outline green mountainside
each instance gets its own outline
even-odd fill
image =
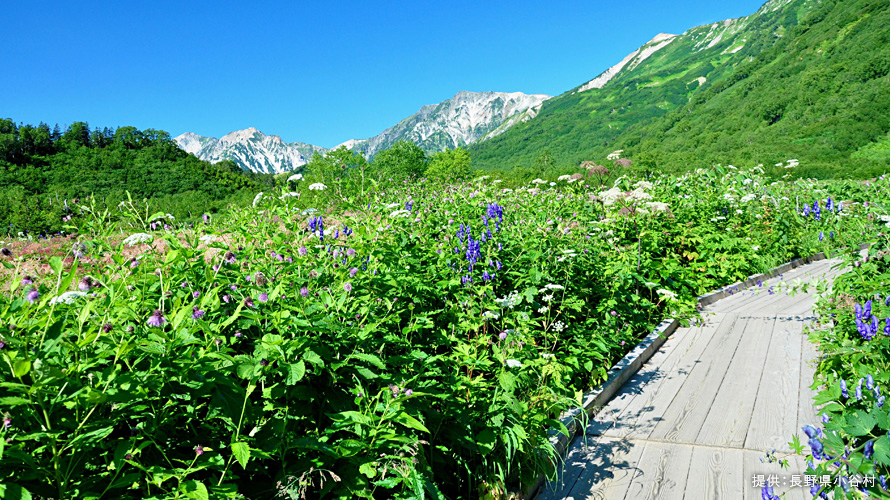
[[[231,203],[248,203],[256,193],[275,183],[272,177],[243,171],[230,160],[214,164],[200,160],[180,149],[167,132],[152,129],[140,130],[133,127],[108,128],[91,130],[86,122],[75,122],[63,132],[57,126],[53,131],[46,125],[17,125],[10,119],[0,119],[0,203],[5,209],[0,214],[0,234],[17,234],[26,230],[36,234],[57,232],[63,227],[63,218],[78,211],[78,205],[95,203],[98,209],[116,212],[119,203],[128,199],[127,191],[137,203],[149,198],[152,206],[171,214],[179,221],[200,220],[202,213],[221,210]]]
[[[470,147],[474,167],[488,170],[546,166],[575,167],[584,160],[600,160],[619,148],[642,169],[677,170],[721,164],[753,165],[761,163],[768,166],[794,158],[801,162],[796,175],[866,175],[887,169],[890,152],[890,2],[873,0],[771,0],[750,16],[694,28],[679,36],[660,35],[637,51],[601,88],[591,88],[593,81],[544,102],[537,118],[513,127],[501,135]]]

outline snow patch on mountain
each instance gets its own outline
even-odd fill
[[[231,159],[243,169],[259,173],[279,173],[296,169],[308,162],[314,152],[326,153],[326,149],[300,142],[286,143],[277,135],[266,135],[253,127],[232,132],[219,139],[200,136],[189,131],[175,138],[175,142],[184,150],[204,160],[214,163]]]
[[[613,78],[623,69],[628,65],[628,69],[633,69],[657,51],[664,47],[674,40],[677,35],[660,33],[644,45],[627,56],[617,64],[611,67],[595,78],[580,87],[576,92],[583,92],[594,88],[600,89]]]

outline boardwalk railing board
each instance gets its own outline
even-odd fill
[[[568,435],[555,429],[548,431],[551,444],[560,457],[564,457],[570,444],[584,427],[579,422],[594,414],[600,408],[604,407],[629,379],[635,375],[677,328],[679,323],[676,319],[670,318],[663,321],[632,350],[609,370],[606,381],[598,387],[584,393],[582,397],[582,406],[565,412],[559,419],[567,429]],[[703,307],[755,285],[760,281],[765,281],[778,276],[798,267],[828,258],[823,251],[809,257],[799,258],[776,267],[764,273],[751,276],[747,279],[698,297],[698,306]],[[542,474],[531,487],[521,494],[520,499],[531,499],[536,497],[545,481]],[[872,244],[866,243],[859,245],[860,250],[867,248]]]

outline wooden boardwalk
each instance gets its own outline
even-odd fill
[[[776,474],[779,482],[775,492],[788,492],[783,498],[799,500],[810,498],[807,487],[791,486],[794,474],[803,478],[805,468],[801,459],[794,459],[789,470],[761,461],[768,450],[789,451],[787,443],[806,423],[818,425],[820,421],[812,404],[813,361],[817,353],[802,332],[811,318],[816,293],[770,293],[770,287],[783,281],[832,279],[840,273],[837,260],[825,260],[804,265],[755,287],[716,302],[703,310],[703,325],[677,329],[641,369],[591,421],[583,434],[573,440],[558,481],[543,486],[538,500],[579,499],[635,500],[640,499],[761,499],[760,488],[754,486],[754,476]]]

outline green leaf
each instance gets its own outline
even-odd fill
[[[372,354],[360,353],[355,353],[351,356],[353,357],[371,364],[376,367],[380,369],[384,369],[387,367],[382,360],[377,356]]]
[[[291,363],[287,365],[288,372],[287,377],[285,383],[288,385],[292,385],[300,381],[304,377],[305,373],[305,363],[301,360],[296,363]]]
[[[29,400],[19,397],[4,397],[0,399],[0,406],[15,406],[29,403]]]
[[[421,422],[414,417],[403,412],[396,415],[393,419],[396,422],[413,429],[428,433],[430,432]]]
[[[31,500],[32,496],[30,492],[22,487],[12,483],[8,483],[6,484],[0,483],[0,499],[9,500]]]
[[[890,465],[890,439],[887,435],[883,435],[875,442],[874,449],[874,458],[875,462],[882,464],[886,466]]]
[[[359,472],[371,479],[375,477],[377,473],[377,471],[374,465],[374,462],[366,462],[359,467]]]
[[[486,455],[492,451],[493,451],[497,442],[497,437],[492,429],[485,429],[476,436],[476,443],[479,450],[483,455]]]
[[[201,482],[194,480],[187,480],[182,485],[181,490],[187,498],[189,498],[196,500],[209,500],[209,495],[206,486]]]
[[[51,256],[48,261],[50,266],[53,270],[56,275],[61,273],[63,263],[61,257],[57,256]]]
[[[178,258],[180,254],[180,252],[177,248],[168,252],[165,257],[164,265],[168,265]]]
[[[31,361],[27,359],[18,359],[13,364],[13,372],[16,377],[22,377],[30,371],[31,367]]]
[[[856,413],[847,417],[847,424],[846,429],[852,436],[864,436],[870,433],[875,424],[874,418],[870,415],[862,411],[857,411]]]
[[[250,448],[248,444],[244,442],[233,442],[231,446],[232,451],[237,461],[246,469],[246,466],[250,458]]]

